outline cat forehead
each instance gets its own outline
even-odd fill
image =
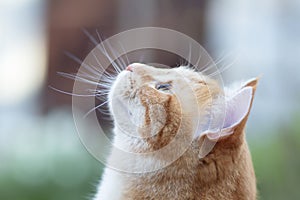
[[[153,77],[151,78],[156,79],[160,79],[164,80],[171,79],[189,79],[191,80],[196,79],[203,78],[203,76],[202,74],[191,69],[185,66],[182,66],[174,68],[158,68],[148,65],[136,63],[130,65],[140,72],[141,75]]]

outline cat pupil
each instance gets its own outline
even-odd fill
[[[171,85],[167,83],[165,84],[157,84],[156,87],[157,90],[169,90],[171,86]]]

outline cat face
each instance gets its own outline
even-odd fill
[[[234,131],[244,120],[249,112],[253,97],[253,84],[256,88],[257,79],[251,80],[236,87],[229,87],[222,90],[217,82],[200,73],[185,67],[181,67],[170,69],[162,69],[138,63],[134,63],[121,72],[112,86],[109,95],[109,104],[110,110],[114,118],[116,133],[128,135],[132,141],[135,139],[146,142],[146,149],[152,149],[157,150],[168,144],[175,137],[180,138],[178,145],[182,145],[180,142],[187,143],[200,136],[205,136],[214,142],[232,135]],[[205,155],[210,151],[213,145],[211,145],[201,154]]]
[[[199,121],[203,122],[202,118],[206,115],[214,100],[219,96],[223,96],[222,90],[215,81],[206,77],[199,73],[185,67],[169,69],[162,69],[138,63],[132,64],[119,74],[110,91],[109,96],[109,104],[111,112],[113,115],[116,127],[122,132],[131,136],[146,139],[147,141],[152,140],[153,144],[158,147],[167,144],[177,132],[182,124],[189,122],[189,126],[195,128],[195,124]],[[188,137],[193,137],[194,132],[190,131]],[[154,140],[159,137],[160,141]]]
[[[168,163],[177,159],[193,143],[199,143],[197,150],[201,159],[210,153],[213,149],[219,149],[224,143],[219,141],[231,141],[228,146],[235,144],[243,138],[242,133],[249,113],[257,83],[257,79],[252,79],[246,82],[222,89],[217,82],[202,74],[186,67],[181,67],[170,69],[162,69],[138,63],[134,63],[129,66],[118,75],[111,88],[109,94],[109,107],[114,119],[115,129],[115,144],[123,149],[138,153],[163,152],[152,154],[161,161],[164,160]]]

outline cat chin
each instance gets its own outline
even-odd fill
[[[129,79],[131,75],[132,74],[128,71],[123,71],[119,73],[116,79],[112,85],[110,89],[109,96],[109,98],[113,98],[114,96],[118,96],[122,95],[122,92],[124,92],[124,88],[129,87],[130,85]]]

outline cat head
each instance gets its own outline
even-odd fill
[[[109,95],[109,107],[114,119],[116,132],[124,134],[133,141],[138,141],[143,143],[143,148],[156,150],[166,145],[180,132],[182,140],[191,141],[200,138],[207,138],[213,142],[224,139],[233,133],[236,128],[240,125],[247,116],[249,112],[254,92],[255,79],[235,89],[233,88],[223,90],[217,82],[206,76],[189,68],[182,66],[177,68],[167,69],[157,68],[143,64],[135,63],[130,65],[123,71],[118,76],[111,88]]]

